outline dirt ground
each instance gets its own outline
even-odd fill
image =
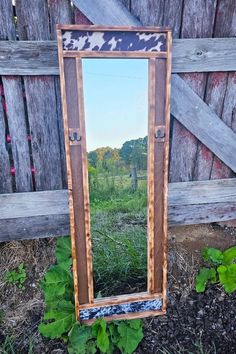
[[[167,315],[144,320],[145,336],[136,353],[162,353],[166,354],[185,353],[199,353],[203,354],[212,353],[236,353],[236,295],[226,295],[219,286],[213,286],[203,294],[197,294],[194,290],[194,278],[201,262],[201,251],[203,247],[208,246],[224,249],[236,244],[236,229],[230,228],[224,228],[217,225],[204,225],[200,226],[177,227],[169,229],[168,276],[168,306]],[[43,239],[30,241],[22,241],[0,244],[0,343],[4,343],[6,337],[10,338],[14,350],[8,353],[24,354],[28,353],[41,354],[47,353],[62,354],[67,352],[63,342],[45,340],[36,332],[43,313],[43,298],[39,283],[48,267],[54,262],[55,239]],[[21,290],[14,285],[6,284],[4,277],[5,272],[16,268],[20,263],[24,263],[27,274],[25,289]]]

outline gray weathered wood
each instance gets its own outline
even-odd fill
[[[22,83],[20,78],[8,76],[3,78],[4,96],[5,94],[7,112],[9,131],[11,138],[11,147],[15,170],[15,174],[16,192],[22,192],[29,191],[33,189],[32,178],[30,156],[29,146],[28,141],[26,121],[24,104],[23,100],[23,96]]]
[[[9,146],[15,169],[15,188],[17,192],[28,191],[32,190],[32,177],[31,170],[29,146],[27,138],[26,116],[25,111],[23,97],[23,87],[21,78],[12,76],[3,77],[2,80],[6,105],[7,118],[9,133],[11,137],[11,143]],[[0,2],[0,39],[5,40],[16,40],[15,26],[12,3],[10,0],[5,0]]]
[[[122,2],[114,0],[105,0],[99,1],[89,0],[83,1],[85,0],[72,0],[75,6],[79,8],[86,16],[89,19],[96,25],[110,25],[137,26],[140,24],[138,20],[134,18],[126,8]]]
[[[182,181],[204,179],[209,179],[209,171],[206,175],[206,171],[210,169],[201,165],[208,164],[208,160],[201,159],[202,145],[194,136],[175,120],[173,124],[172,146],[171,151],[172,156],[170,170],[170,181]],[[183,7],[181,33],[181,37],[186,38],[212,37],[216,0],[208,2],[204,0],[196,0],[194,1],[188,0],[183,1]],[[181,76],[194,92],[198,94],[204,100],[204,96],[207,79],[207,75],[203,73],[188,73]],[[195,51],[198,54],[203,55],[204,49]],[[204,145],[203,149],[207,149]],[[175,143],[177,139],[178,144]]]
[[[24,81],[26,96],[29,123],[32,139],[31,143],[34,166],[36,170],[35,175],[35,184],[37,190],[50,189],[60,189],[62,186],[62,171],[58,121],[57,116],[57,104],[55,92],[54,77],[42,76],[40,77],[25,77]],[[29,0],[17,0],[16,7],[18,23],[19,40],[50,40],[48,5],[46,1],[42,0],[36,0],[33,2]]]
[[[50,38],[56,40],[56,25],[60,23],[61,24],[70,24],[72,21],[72,10],[71,3],[67,0],[58,0],[56,1],[52,0],[48,0],[50,20]],[[60,81],[59,77],[55,76],[54,79],[56,101],[57,115],[59,131],[59,140],[61,160],[62,174],[62,184],[63,188],[67,188],[67,182],[66,159],[65,155],[64,132],[62,112],[61,97],[60,85]],[[56,63],[59,57],[56,56]]]
[[[200,39],[175,39],[173,42],[173,54],[172,73],[191,72],[236,71],[236,38],[202,38]],[[59,75],[58,63],[57,46],[56,41],[2,41],[0,44],[0,75]]]
[[[4,114],[1,99],[1,95],[0,98],[0,193],[10,193],[12,190],[12,184],[10,170],[10,165],[9,156],[8,152],[6,148],[6,130],[4,118]]]
[[[180,78],[175,73],[172,77],[172,88],[171,113],[193,134],[229,167],[234,171],[236,171],[236,135],[206,104],[202,101],[198,95],[194,93],[188,85]]]
[[[68,234],[69,230],[69,224],[68,195],[67,190],[58,190],[54,191],[50,191],[19,193],[0,195],[0,241],[19,239],[27,239],[41,237],[58,236]],[[199,223],[204,223],[235,219],[236,217],[236,179],[227,179],[225,180],[218,180],[191,182],[173,183],[169,184],[169,225],[183,225]]]
[[[214,73],[209,75],[208,82],[210,86],[207,90],[207,97],[208,103],[222,119],[225,123],[235,131],[234,120],[236,101],[236,83],[234,77],[236,73]],[[215,22],[214,35],[216,37],[236,36],[236,14],[234,1],[227,1],[219,0],[218,4]],[[214,155],[211,172],[211,179],[220,178],[228,178],[233,176],[233,172],[216,157]],[[227,38],[221,38],[224,40]]]

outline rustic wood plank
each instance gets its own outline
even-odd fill
[[[191,72],[236,71],[236,38],[198,38],[196,39],[175,39],[173,42],[173,52],[172,73]],[[50,41],[2,41],[0,48],[0,75],[59,75],[57,45],[55,41]]]
[[[234,152],[236,149],[236,135],[200,98],[197,94],[193,93],[191,89],[181,78],[176,75],[172,75],[172,92],[171,111],[174,116],[193,134],[228,166],[233,170],[236,171],[236,156]]]
[[[56,24],[70,24],[72,21],[72,8],[70,2],[66,0],[58,0],[56,1],[52,0],[48,0],[50,20],[50,38],[55,41],[56,37]],[[62,184],[63,188],[67,188],[67,183],[66,160],[65,151],[64,136],[64,132],[61,101],[60,81],[59,77],[54,77],[55,92],[56,98],[57,117],[58,121],[59,133],[59,140],[61,160],[62,174]],[[58,66],[58,57],[57,48],[55,49],[56,53],[55,61]]]
[[[204,154],[204,159],[201,158],[202,144],[197,140],[195,136],[185,129],[184,127],[174,120],[173,125],[172,145],[171,150],[172,155],[171,160],[171,166],[170,181],[182,181],[204,179],[209,179],[211,164],[211,160],[206,159],[207,153]],[[193,1],[189,0],[185,0],[183,4],[182,22],[181,31],[181,37],[185,38],[212,37],[214,19],[216,4],[216,0],[209,2],[205,2],[205,0],[197,0]],[[196,93],[203,99],[207,80],[207,75],[203,73],[190,73],[181,76],[192,89]],[[198,54],[204,53],[204,50],[197,50]],[[178,145],[175,144],[176,140],[178,141]],[[184,175],[183,171],[186,171],[186,175]],[[207,150],[205,146],[202,148]],[[181,138],[184,134],[184,139]]]
[[[0,220],[0,242],[27,239],[31,239],[69,235],[69,215],[67,210],[67,214],[48,215],[24,217],[16,219],[6,219]],[[174,206],[169,206],[168,220],[169,226],[186,225],[206,223],[216,222],[230,220],[234,220],[236,217],[236,202],[228,202],[224,203],[210,203],[190,205]]]
[[[45,191],[39,192],[17,193],[0,195],[0,241],[7,241],[19,239],[28,239],[40,237],[48,237],[65,235],[69,234],[69,221],[68,194],[68,190],[58,190],[54,191]],[[174,183],[169,183],[169,225],[183,225],[213,222],[236,219],[236,179],[218,180]]]
[[[93,23],[97,25],[124,25],[122,26],[129,25],[139,25],[139,21],[134,18],[130,13],[122,2],[114,0],[104,0],[99,2],[92,0],[82,1],[84,0],[72,0],[75,6],[79,8],[82,13]]]
[[[31,144],[33,161],[35,169],[35,184],[37,190],[50,189],[58,189],[62,187],[62,169],[61,164],[59,136],[55,90],[53,77],[42,76],[40,77],[25,77],[24,80],[28,115],[30,130],[32,138]],[[33,2],[29,0],[18,0],[16,3],[16,10],[18,18],[18,31],[20,40],[50,40],[48,6],[44,0],[37,0]]]
[[[131,0],[131,12],[134,16],[138,18],[143,25],[154,26],[163,26],[164,6],[165,1],[163,0],[159,0],[158,2],[154,0]]]
[[[26,116],[25,111],[23,97],[23,88],[21,78],[12,76],[2,77],[2,81],[6,105],[6,111],[9,134],[11,138],[11,145],[9,146],[13,160],[12,164],[14,165],[15,171],[14,179],[15,181],[15,188],[17,192],[28,191],[32,190],[32,178],[29,146],[27,136]],[[16,40],[15,26],[13,14],[13,9],[12,2],[8,0],[5,0],[0,3],[0,39]]]
[[[176,206],[170,207],[168,217],[169,222],[169,226],[188,225],[217,222],[229,220],[234,220],[236,217],[236,201],[231,203],[219,203],[207,204],[199,205],[199,204],[188,206],[183,205],[181,206]]]
[[[208,103],[230,128],[232,123],[232,128],[235,132],[233,125],[234,119],[233,119],[236,103],[232,104],[236,99],[235,84],[232,85],[232,78],[235,73],[214,73],[209,75],[209,88],[207,88],[207,97]],[[225,1],[219,0],[217,10],[215,22],[214,35],[216,37],[236,36],[236,28],[235,23],[236,19],[235,4],[231,1]],[[215,156],[212,156],[213,160],[211,172],[211,179],[232,177],[233,175],[232,171]],[[227,40],[227,38],[222,38],[222,40]]]
[[[10,164],[9,155],[6,146],[6,130],[4,117],[4,113],[2,105],[1,94],[0,96],[0,193],[8,193],[12,192],[12,184],[10,170]]]
[[[15,179],[16,191],[19,192],[29,191],[33,189],[30,154],[28,139],[26,120],[24,103],[23,99],[23,95],[22,84],[21,79],[17,77],[8,76],[3,78],[4,96],[5,96],[7,113],[9,131],[11,138],[11,147],[14,164],[15,172]]]
[[[11,219],[25,218],[30,217],[45,216],[69,213],[68,206],[68,190],[52,190],[50,191],[29,192],[21,193],[12,193],[0,195],[0,220]],[[231,203],[236,202],[236,178],[231,179],[214,180],[204,181],[193,181],[185,182],[169,183],[169,196],[168,201],[169,207],[175,206],[186,205],[186,206],[197,205],[223,203]]]
[[[72,79],[77,76],[76,59],[71,58],[67,58],[63,60],[63,64],[64,76],[62,84],[65,85],[65,92],[63,92],[63,103],[64,121],[66,140],[67,167],[69,183],[70,195],[69,201],[70,203],[71,214],[73,218],[71,228],[73,241],[76,245],[76,252],[77,270],[76,274],[80,290],[78,294],[79,303],[89,303],[89,292],[87,286],[88,282],[87,261],[87,252],[85,234],[86,236],[86,230],[84,190],[83,167],[83,153],[81,143],[71,146],[68,137],[68,128],[74,128],[81,129],[81,108],[78,101],[78,80]],[[81,131],[82,139],[86,138]]]
[[[163,25],[166,26],[170,26],[172,30],[172,34],[173,38],[179,38],[180,33],[181,29],[182,18],[183,6],[183,0],[165,0],[164,8]],[[173,67],[173,62],[172,65]]]

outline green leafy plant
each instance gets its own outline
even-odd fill
[[[5,279],[6,283],[13,284],[17,285],[19,288],[24,290],[25,289],[24,284],[26,280],[27,277],[23,262],[18,266],[17,270],[14,270],[6,272],[5,277]]]
[[[204,248],[203,253],[203,259],[208,263],[210,267],[205,267],[201,268],[196,278],[196,292],[204,292],[208,283],[212,283],[213,284],[218,283],[223,286],[224,290],[228,293],[233,293],[236,289],[236,263],[235,265],[236,257],[236,246],[224,250],[223,252],[217,249],[213,248]]]
[[[97,352],[111,354],[118,349],[121,353],[130,354],[134,352],[143,337],[142,321],[140,319],[127,321],[116,321],[108,323],[103,319],[96,320],[91,326],[83,325],[75,320],[75,315],[73,289],[73,281],[71,269],[72,262],[71,257],[70,241],[69,237],[62,237],[57,240],[56,253],[56,264],[50,267],[41,283],[41,286],[44,292],[45,302],[46,306],[43,321],[39,326],[39,332],[44,336],[51,339],[60,338],[64,340],[68,345],[68,350],[69,354],[92,354]]]

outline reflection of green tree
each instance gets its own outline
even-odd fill
[[[114,149],[110,147],[102,147],[88,153],[88,159],[90,166],[94,167],[99,173],[106,172],[113,175],[123,173],[129,171],[131,167],[135,167],[139,170],[147,170],[147,137],[127,141],[123,144],[121,149]]]
[[[143,137],[145,138],[141,138],[134,140],[132,140],[125,142],[120,150],[120,156],[123,160],[127,166],[131,167],[132,166],[136,167],[139,170],[146,170],[147,168],[147,137]]]

